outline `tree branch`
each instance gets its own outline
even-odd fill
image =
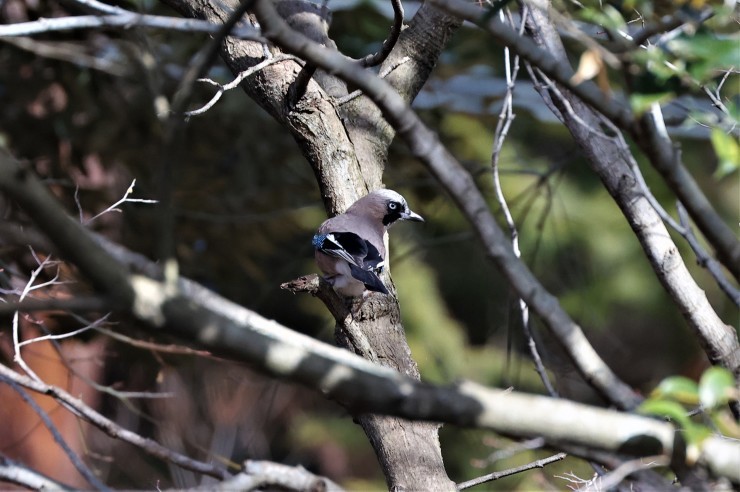
[[[47,413],[39,405],[32,397],[11,378],[7,377],[3,374],[0,374],[0,379],[10,386],[33,410],[39,417],[52,436],[54,441],[61,447],[75,468],[86,481],[91,486],[98,490],[105,491],[111,490],[106,485],[102,483],[90,469],[82,460],[75,451],[71,449],[64,438],[54,424]],[[5,366],[0,365],[0,370],[4,370]]]
[[[552,463],[563,460],[568,455],[565,453],[560,453],[543,459],[537,460],[527,464],[498,472],[494,472],[480,477],[457,484],[457,490],[465,490],[472,487],[520,473],[536,468],[543,468]]]
[[[391,0],[394,13],[394,21],[388,38],[384,41],[380,50],[374,54],[370,54],[359,60],[360,64],[366,67],[372,67],[383,63],[391,52],[399,38],[402,31],[404,16],[404,10],[401,0]]]
[[[33,490],[55,490],[72,491],[77,489],[56,481],[4,456],[0,455],[0,481],[12,483]]]
[[[189,33],[198,32],[212,34],[216,34],[223,25],[192,19],[185,19],[172,17],[138,14],[120,9],[120,13],[113,15],[91,15],[54,18],[12,24],[0,25],[0,37],[32,36],[52,32],[60,32],[87,29],[119,29],[128,30],[134,28],[145,28],[171,30]],[[236,38],[264,42],[264,39],[256,29],[250,26],[243,26],[231,31],[230,35]]]
[[[41,394],[52,397],[68,410],[84,419],[111,437],[133,445],[150,455],[184,468],[220,479],[224,479],[229,476],[228,472],[219,466],[198,461],[171,450],[150,439],[143,437],[120,426],[102,415],[81,401],[60,388],[52,386],[17,373],[4,365],[0,364],[0,378],[13,384]]]

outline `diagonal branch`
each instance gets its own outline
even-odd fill
[[[391,0],[394,12],[394,21],[388,38],[383,43],[380,50],[374,54],[370,54],[359,60],[360,64],[366,67],[372,67],[383,63],[391,52],[399,38],[402,30],[404,18],[404,10],[401,0]]]
[[[197,32],[215,34],[221,29],[221,25],[199,20],[140,14],[121,10],[120,14],[98,16],[94,15],[76,16],[55,18],[19,23],[0,25],[0,37],[32,36],[46,33],[78,30],[107,29],[113,28],[127,30],[134,28],[142,28],[171,30],[189,33]],[[236,38],[257,41],[264,41],[258,30],[250,26],[242,26],[232,31],[230,35]]]
[[[0,481],[16,484],[32,490],[49,490],[72,491],[77,490],[72,487],[56,481],[4,456],[0,454]]]
[[[90,485],[98,490],[106,491],[109,490],[83,461],[75,451],[69,446],[64,438],[54,424],[46,411],[21,387],[12,379],[0,374],[0,379],[11,387],[33,410],[40,418],[53,437],[54,441],[61,447],[75,468]],[[4,366],[0,366],[4,370]]]

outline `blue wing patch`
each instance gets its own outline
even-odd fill
[[[313,237],[312,243],[315,249],[325,254],[346,260],[350,266],[352,277],[364,283],[367,289],[388,294],[388,290],[377,274],[382,271],[384,262],[377,248],[356,234],[349,232],[331,232],[324,234],[318,234]]]

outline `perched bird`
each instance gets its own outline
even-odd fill
[[[322,223],[312,241],[315,249],[315,260],[326,279],[339,294],[348,297],[362,297],[368,290],[389,294],[379,275],[385,266],[386,252],[385,235],[388,227],[400,220],[407,220],[423,222],[423,218],[410,210],[404,198],[396,192],[388,189],[381,189],[372,192],[353,203],[346,212],[329,219]]]

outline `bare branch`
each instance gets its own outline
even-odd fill
[[[101,327],[95,327],[96,331],[119,341],[140,349],[163,353],[178,355],[188,355],[214,358],[210,352],[172,344],[166,345],[135,339],[108,329]]]
[[[667,467],[668,461],[664,456],[656,456],[654,457],[648,457],[627,461],[609,473],[603,476],[597,476],[589,483],[584,486],[579,488],[578,491],[593,491],[610,490],[616,487],[630,475],[643,470],[647,470],[656,467]]]
[[[155,204],[159,202],[157,200],[147,199],[141,199],[129,198],[129,195],[132,194],[135,186],[136,180],[134,179],[121,199],[116,202],[101,212],[89,219],[84,221],[84,225],[88,225],[95,220],[105,214],[113,211],[120,212],[120,209],[116,208],[124,203],[140,203]]]
[[[404,57],[396,62],[388,66],[383,68],[380,72],[378,76],[381,78],[385,78],[398,67],[403,64],[409,61],[411,59],[408,57]],[[343,97],[336,100],[336,105],[341,105],[351,101],[356,98],[362,95],[362,91],[358,89],[347,95]]]
[[[110,303],[99,297],[76,297],[67,299],[48,298],[44,299],[29,298],[20,302],[9,302],[5,300],[0,300],[0,316],[4,316],[18,312],[55,311],[76,312],[97,312],[108,311],[110,308]]]
[[[730,299],[736,306],[740,306],[740,290],[734,287],[725,276],[719,263],[704,250],[692,230],[688,215],[685,208],[678,200],[676,203],[680,222],[680,227],[676,229],[687,241],[696,255],[698,264],[707,269],[715,280],[721,289]]]
[[[28,488],[32,490],[55,490],[72,491],[76,489],[69,486],[51,479],[29,468],[0,454],[0,481],[8,482]]]
[[[0,41],[4,42],[42,57],[60,60],[82,67],[100,71],[118,77],[127,76],[131,71],[131,67],[126,65],[120,60],[108,57],[91,55],[87,53],[84,47],[76,43],[59,41],[48,42],[25,37],[0,37]]]
[[[200,462],[169,449],[150,439],[143,437],[120,426],[102,415],[87,405],[81,400],[72,396],[64,390],[21,375],[0,363],[0,378],[10,383],[54,398],[69,410],[92,424],[113,438],[122,440],[139,448],[151,456],[167,461],[184,468],[220,479],[226,479],[229,475],[223,468],[213,464]]]
[[[359,60],[360,64],[366,67],[371,67],[376,66],[384,62],[394,47],[400,36],[403,27],[404,17],[404,12],[402,0],[391,0],[394,13],[394,19],[389,36],[383,43],[380,50],[374,54],[370,54]]]
[[[558,113],[587,158],[590,165],[619,206],[639,241],[646,256],[660,283],[670,296],[712,362],[723,366],[731,371],[740,382],[740,347],[736,331],[721,320],[709,302],[705,293],[692,277],[658,214],[641,189],[630,164],[633,157],[621,138],[607,135],[601,130],[602,116],[595,113],[572,92],[558,89],[557,84],[549,83],[548,97],[558,109]],[[551,52],[551,58],[560,62],[563,66],[568,65],[568,59],[560,38],[545,13],[536,9],[530,16],[532,36]]]
[[[141,14],[125,11],[117,14],[100,16],[92,15],[52,18],[20,23],[0,25],[0,37],[32,36],[46,33],[79,30],[108,29],[113,28],[127,30],[134,28],[142,28],[172,30],[190,33],[198,32],[202,33],[215,34],[221,29],[222,25],[199,20]],[[242,26],[231,31],[230,35],[236,38],[261,42],[265,40],[257,30],[250,26]]]
[[[552,463],[563,460],[567,457],[567,453],[558,453],[558,454],[517,467],[497,472],[495,472],[470,480],[457,484],[457,490],[465,490],[472,487],[513,475],[537,468],[543,468]]]
[[[504,51],[505,70],[507,85],[506,91],[495,131],[491,162],[495,194],[498,202],[503,212],[510,233],[513,253],[521,259],[521,252],[519,247],[518,232],[515,222],[507,203],[501,185],[499,169],[499,158],[506,137],[515,117],[513,110],[513,94],[519,69],[519,57],[515,55],[512,68],[511,54],[509,48],[505,46]],[[529,307],[523,299],[519,298],[518,300],[523,331],[528,344],[535,368],[548,393],[552,396],[558,396],[557,392],[550,381],[533,337],[529,320]],[[524,4],[522,16],[522,21],[519,31],[520,36],[523,34],[528,7]],[[503,23],[505,13],[502,9],[499,13]]]
[[[66,333],[58,334],[49,334],[25,340],[17,345],[19,350],[22,346],[47,340],[58,340],[72,337],[84,332],[95,328],[107,320],[109,313],[94,322],[83,327]]]
[[[54,440],[63,450],[75,468],[85,479],[91,486],[98,490],[106,491],[110,489],[98,479],[96,475],[87,467],[81,459],[69,446],[48,415],[24,389],[13,379],[6,376],[0,373],[0,379],[7,383],[10,387],[18,393],[21,397],[34,411],[40,418],[52,435]],[[5,366],[0,365],[0,369],[4,373]]]
[[[231,478],[220,483],[194,489],[188,489],[193,491],[200,490],[216,491],[251,490],[275,489],[300,492],[307,491],[342,492],[344,489],[334,482],[325,477],[319,476],[312,473],[300,466],[295,467],[268,461],[247,460],[244,464],[243,471]]]
[[[296,56],[280,54],[276,56],[267,58],[261,62],[248,69],[241,72],[235,79],[228,83],[223,85],[208,78],[202,78],[197,80],[197,82],[206,83],[217,87],[217,91],[210,101],[200,108],[190,111],[185,112],[186,117],[189,117],[203,114],[216,104],[221,97],[225,92],[236,88],[248,77],[268,66],[277,63],[287,60],[292,60],[298,63],[303,63]]]

